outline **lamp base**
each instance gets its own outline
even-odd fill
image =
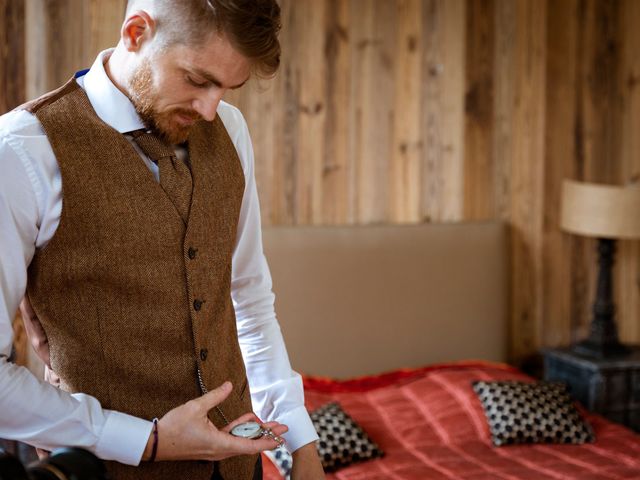
[[[631,354],[632,350],[628,347],[618,342],[606,344],[601,342],[594,341],[589,338],[572,346],[571,349],[575,353],[586,357],[598,359],[623,359]]]
[[[616,247],[615,239],[605,238],[599,238],[597,247],[599,268],[597,281],[596,298],[593,307],[593,317],[588,338],[572,346],[573,353],[594,359],[622,359],[630,354],[631,350],[620,342],[615,321],[615,309],[612,292],[612,270]]]

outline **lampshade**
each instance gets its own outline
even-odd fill
[[[579,182],[571,180],[565,180],[563,184],[561,219],[561,228],[568,232],[580,235],[602,238],[623,239],[633,239],[640,238],[640,186],[635,184],[630,186],[614,186]]]

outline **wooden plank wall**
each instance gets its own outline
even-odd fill
[[[243,110],[253,136],[264,224],[299,225],[401,223],[502,219],[512,227],[511,355],[519,362],[542,346],[562,345],[587,333],[595,272],[594,242],[561,233],[557,225],[562,178],[621,183],[640,179],[640,37],[640,1],[629,0],[283,0],[282,67],[274,81],[255,81],[227,98]],[[30,97],[59,85],[78,69],[89,66],[98,50],[116,41],[125,0],[0,0],[0,24],[19,30],[26,24],[26,61],[12,45],[16,36],[3,29],[2,56],[26,64],[25,90]],[[640,248],[637,242],[621,242],[615,279],[621,337],[640,343]],[[8,93],[7,78],[21,78],[5,70],[0,77],[3,95]]]

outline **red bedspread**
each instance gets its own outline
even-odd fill
[[[405,480],[449,479],[479,480],[484,479],[556,479],[640,479],[640,437],[629,430],[595,415],[584,414],[596,433],[596,443],[581,445],[538,445],[493,447],[483,410],[470,385],[471,380],[495,380],[500,379],[531,380],[527,376],[506,365],[481,362],[467,362],[432,367],[343,382],[309,378],[305,379],[307,407],[313,409],[333,400],[338,401],[344,408],[386,452],[385,458],[354,465],[329,475],[329,479],[350,480],[400,479]],[[265,479],[278,479],[271,465],[266,465]]]

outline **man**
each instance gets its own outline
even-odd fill
[[[248,479],[261,477],[257,452],[276,447],[281,434],[294,454],[293,478],[324,478],[314,445],[317,437],[304,407],[300,376],[291,370],[274,312],[269,273],[262,251],[252,149],[245,122],[238,110],[220,100],[227,90],[241,87],[253,73],[272,75],[279,65],[279,9],[274,0],[130,0],[117,47],[100,54],[93,66],[56,91],[0,117],[0,336],[0,436],[23,441],[46,450],[69,444],[88,448],[106,461],[114,479]],[[34,378],[29,372],[7,362],[12,339],[11,320],[26,289],[24,311],[31,329],[42,325],[41,354],[59,377],[59,390]],[[231,427],[255,418],[251,404],[273,436],[252,440],[230,436]]]

